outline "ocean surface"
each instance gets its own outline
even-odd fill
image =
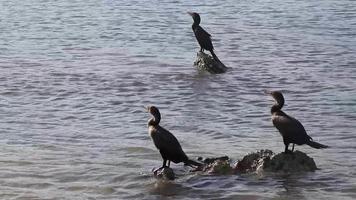
[[[339,199],[356,199],[356,0],[290,0],[260,1],[256,0],[194,1],[69,0],[22,0],[2,0],[0,4],[0,199],[52,200],[57,199],[81,200],[86,199]],[[314,140],[332,147],[321,150],[304,145],[295,148],[314,158],[319,170],[309,173],[289,174],[214,176],[198,175],[182,164],[171,164],[179,178],[172,182],[162,182],[153,178],[151,170],[160,166],[162,161],[147,132],[147,121],[150,117],[143,106],[154,105],[160,109],[162,116],[161,125],[175,134],[188,156],[192,158],[228,155],[234,163],[248,153],[261,149],[270,149],[277,153],[284,151],[283,140],[270,121],[270,108],[274,101],[263,93],[265,89],[282,91],[286,99],[285,112],[301,121]],[[212,36],[216,54],[230,70],[226,74],[213,75],[198,72],[193,65],[199,47],[191,29],[192,19],[186,11],[195,11],[201,13],[202,25]]]

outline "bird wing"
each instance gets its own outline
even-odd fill
[[[194,31],[194,33],[199,44],[201,48],[211,51],[214,49],[211,39],[211,35],[202,28],[203,27],[198,26]]]
[[[175,136],[167,130],[162,127],[158,126],[157,125],[154,131],[152,131],[151,136],[153,140],[156,147],[162,152],[166,154],[166,156],[172,157],[176,157],[181,158],[186,156],[180,144]],[[166,158],[170,160],[172,159]]]
[[[283,115],[272,115],[272,121],[274,125],[279,131],[283,137],[285,137],[290,141],[297,144],[299,143],[303,143],[311,138],[312,137],[308,136],[303,125],[296,119],[285,114]]]
[[[199,33],[204,37],[209,37],[210,39],[211,35],[200,26],[197,27]]]

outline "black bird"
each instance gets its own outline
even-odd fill
[[[196,38],[201,48],[200,50],[202,53],[204,49],[210,51],[211,55],[213,56],[214,60],[219,61],[219,60],[215,53],[214,52],[214,48],[211,39],[211,35],[207,32],[199,25],[201,20],[200,16],[198,13],[194,12],[188,12],[189,15],[191,15],[194,21],[193,25],[192,23],[192,28]]]
[[[168,168],[170,165],[170,161],[177,163],[183,162],[187,165],[192,166],[199,166],[203,165],[197,162],[196,162],[189,159],[182,149],[180,144],[175,136],[167,130],[160,126],[159,124],[161,117],[159,110],[154,106],[148,106],[147,111],[153,116],[148,122],[148,131],[156,147],[159,151],[163,159],[163,164],[160,169],[167,167],[167,159],[168,161]]]
[[[284,104],[284,98],[281,92],[277,91],[265,91],[265,93],[270,95],[274,98],[275,102],[271,109],[272,119],[273,124],[278,130],[283,138],[283,141],[285,145],[285,153],[293,152],[294,148],[294,144],[301,145],[306,144],[314,148],[320,149],[321,148],[328,148],[328,146],[312,141],[312,139],[306,132],[302,124],[296,119],[288,115],[281,110]],[[288,151],[288,147],[291,142],[293,144],[292,151]]]

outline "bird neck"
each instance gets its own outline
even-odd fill
[[[283,103],[281,104],[282,103],[278,103],[274,104],[271,108],[271,112],[272,114],[276,112],[281,111],[282,107],[283,107]]]
[[[283,96],[279,97],[275,97],[275,104],[272,106],[271,111],[272,114],[276,112],[281,111],[281,110],[283,106],[285,101],[284,100]]]
[[[161,119],[160,115],[156,116],[153,116],[148,122],[148,126],[154,126],[158,125]]]
[[[199,27],[199,24],[193,23],[192,26],[193,31],[194,30],[198,27]]]
[[[198,27],[200,23],[200,17],[196,17],[195,19],[194,17],[194,23],[192,25],[193,30],[194,29]]]

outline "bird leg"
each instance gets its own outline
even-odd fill
[[[154,170],[154,172],[153,170],[154,174],[158,173],[156,172],[167,167],[167,164],[166,166],[167,159],[163,159],[163,163],[162,167],[159,168]]]
[[[291,152],[295,151],[294,150],[294,148],[295,144],[293,143],[292,147],[292,151]]]
[[[166,167],[167,166],[166,163],[167,163],[167,159],[163,159],[163,164],[161,168],[161,169]]]
[[[293,152],[288,149],[289,144],[285,144],[285,152],[284,153],[286,154],[291,153]],[[294,148],[294,147],[293,146],[293,148]]]
[[[170,162],[172,161],[168,160],[168,168],[170,168]]]

